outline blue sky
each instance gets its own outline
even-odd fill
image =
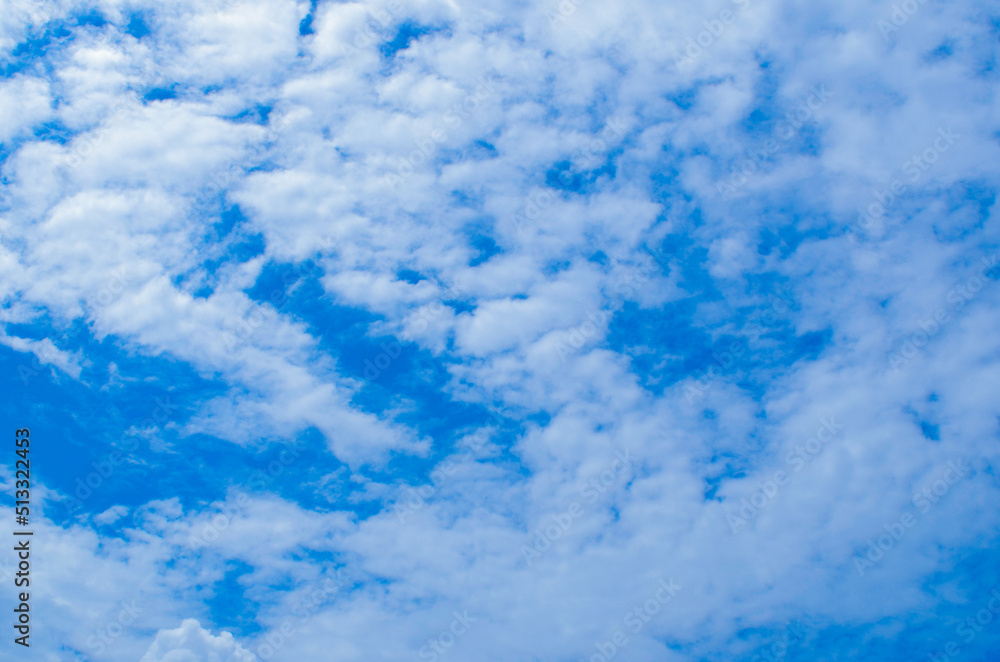
[[[33,661],[467,660],[472,661],[989,660],[1000,650],[999,510],[1000,264],[998,57],[1000,14],[991,2],[762,0],[494,3],[231,0],[192,2],[10,0],[0,19],[0,413],[5,428],[33,431]],[[11,461],[0,470],[11,523],[15,484]],[[4,594],[14,600],[10,553],[0,563]],[[25,655],[7,640],[2,659]]]

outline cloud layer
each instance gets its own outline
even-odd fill
[[[733,1],[592,3],[303,2],[276,0],[157,3],[14,3],[0,20],[0,325],[10,398],[3,419],[41,439],[36,511],[38,659],[246,662],[250,660],[733,660],[768,654],[777,659],[918,658],[952,648],[977,660],[1000,643],[990,599],[997,577],[997,498],[1000,281],[997,191],[997,53],[1000,15],[991,3]]]

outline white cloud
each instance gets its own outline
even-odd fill
[[[95,523],[103,525],[108,525],[112,524],[128,514],[129,512],[129,508],[119,505],[110,508],[102,513],[101,513],[93,517]]]
[[[140,662],[254,662],[254,656],[236,642],[232,634],[228,631],[216,636],[200,626],[196,619],[185,619],[177,629],[160,631]]]
[[[53,114],[51,106],[52,100],[47,81],[37,78],[25,76],[15,76],[0,83],[0,142],[6,143],[15,138],[22,137],[32,128],[47,121]]]
[[[41,364],[53,366],[75,379],[79,379],[84,364],[84,360],[80,352],[73,353],[60,349],[49,339],[34,340],[9,336],[0,333],[0,344],[6,345],[20,352],[29,352],[35,356],[34,366]],[[26,364],[21,366],[29,375],[36,372],[31,365]]]
[[[182,660],[249,660],[229,633],[214,637],[186,614],[209,622],[203,594],[235,559],[249,564],[262,641],[328,568],[312,552],[351,567],[356,585],[300,615],[275,660],[414,656],[464,609],[479,620],[450,654],[468,660],[588,658],[610,625],[647,596],[659,576],[675,577],[684,590],[626,649],[636,660],[695,659],[740,647],[734,633],[805,614],[843,626],[924,608],[942,586],[933,573],[994,532],[996,393],[1000,288],[990,282],[898,372],[888,359],[997,243],[995,80],[987,65],[996,36],[971,16],[988,4],[924,6],[887,44],[875,25],[881,10],[867,3],[820,3],[805,11],[786,2],[756,0],[687,67],[674,60],[731,3],[554,3],[514,7],[320,2],[310,37],[297,35],[308,2],[248,2],[152,7],[153,36],[139,42],[89,29],[47,58],[54,74],[21,73],[0,86],[0,138],[21,140],[41,121],[57,120],[73,132],[67,142],[32,138],[5,158],[0,263],[5,323],[75,319],[140,356],[169,356],[224,385],[183,427],[252,448],[317,429],[379,510],[360,516],[338,501],[323,513],[279,497],[256,499],[208,549],[192,551],[185,544],[231,502],[182,510],[179,502],[149,504],[132,533],[111,540],[82,525],[45,528],[55,562],[38,600],[61,617],[59,635],[80,650],[118,614],[143,579],[144,619],[108,649],[108,659]],[[315,258],[326,297],[316,304],[353,306],[379,318],[359,335],[396,332],[434,354],[451,377],[443,398],[502,405],[527,426],[495,464],[462,458],[403,523],[390,502],[411,494],[377,470],[396,454],[443,452],[447,434],[431,441],[396,418],[412,404],[395,400],[387,412],[359,406],[361,383],[348,377],[303,312],[252,299],[247,293],[267,268]],[[851,568],[851,556],[911,504],[913,492],[956,456],[979,468],[909,534],[883,566],[862,578]],[[713,374],[702,398],[688,402],[682,383],[714,365],[701,337],[743,336],[748,316],[766,306],[770,283],[789,283],[794,305],[733,371]],[[725,518],[831,415],[845,430],[734,536]],[[538,560],[526,567],[520,547],[583,495],[581,489],[621,447],[641,458],[637,471],[600,494]],[[913,182],[872,232],[848,240],[840,232],[950,125],[961,137]],[[831,97],[728,199],[716,189],[819,84]],[[232,234],[264,237],[263,254],[236,265],[218,217],[235,202],[249,220]],[[84,358],[10,332],[2,341],[79,377]],[[568,355],[558,349],[593,313],[628,303],[631,328],[601,323]],[[436,28],[387,61],[379,51],[406,22]],[[0,44],[7,53],[26,31],[23,5],[0,19]],[[798,334],[830,331],[820,355],[794,361]],[[619,278],[652,255],[656,261],[650,281],[623,294]],[[612,117],[625,118],[623,133],[592,148],[592,139]],[[391,14],[357,49],[353,39],[383,8]],[[138,97],[149,88],[174,88],[177,98],[140,104]],[[114,524],[128,513],[115,505],[93,519]],[[920,418],[935,419],[941,440],[925,439]],[[545,198],[520,229],[510,218]],[[706,646],[690,653],[667,649],[666,640]],[[592,166],[575,164],[580,148],[592,149]],[[576,7],[554,27],[547,14]],[[275,108],[265,124],[256,123],[262,107]],[[485,237],[493,256],[477,261]],[[932,56],[950,38],[952,55]]]

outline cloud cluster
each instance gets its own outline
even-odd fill
[[[223,0],[163,4],[103,0],[97,3],[13,3],[0,19],[0,299],[0,341],[15,379],[27,365],[53,403],[80,391],[124,398],[134,384],[185,378],[195,384],[171,428],[171,449],[135,444],[129,459],[164,479],[124,489],[126,471],[116,472],[82,513],[60,514],[77,476],[51,478],[37,534],[50,540],[36,600],[54,631],[42,655],[151,662],[323,659],[580,659],[693,660],[749,657],[797,624],[797,649],[833,658],[859,646],[874,657],[892,642],[912,658],[926,654],[926,631],[941,639],[996,553],[998,338],[1000,287],[985,265],[998,250],[996,8],[986,2],[924,3],[901,19],[891,3],[759,0],[497,3]],[[892,546],[891,559],[858,574],[853,560],[909,510],[950,461],[970,470]],[[110,449],[101,431],[72,447],[99,459]],[[171,479],[174,456],[190,458],[191,487]],[[667,577],[684,589],[643,611]],[[641,626],[624,635],[622,617],[638,610]],[[259,461],[265,479],[240,479]],[[608,469],[627,450],[629,471]],[[985,652],[998,634],[972,641]],[[918,352],[902,348],[923,332]]]
[[[201,627],[197,620],[185,619],[177,629],[160,631],[146,653],[140,658],[140,662],[254,662],[254,656],[239,645],[234,639],[231,633],[225,632],[217,637]]]

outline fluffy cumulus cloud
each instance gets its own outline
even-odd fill
[[[195,619],[185,619],[178,629],[160,631],[155,640],[139,662],[252,662],[253,656],[236,642],[231,633],[227,632],[218,637],[203,629]]]
[[[1000,576],[997,572],[1000,354],[999,13],[993,2],[753,0],[499,3],[255,0],[66,2],[11,2],[0,17],[0,329],[6,429],[32,430],[32,645],[37,659],[254,662],[258,660],[484,660],[983,659],[1000,647]],[[4,468],[5,518],[13,522],[17,475]],[[0,570],[9,588],[17,570],[11,555]]]

